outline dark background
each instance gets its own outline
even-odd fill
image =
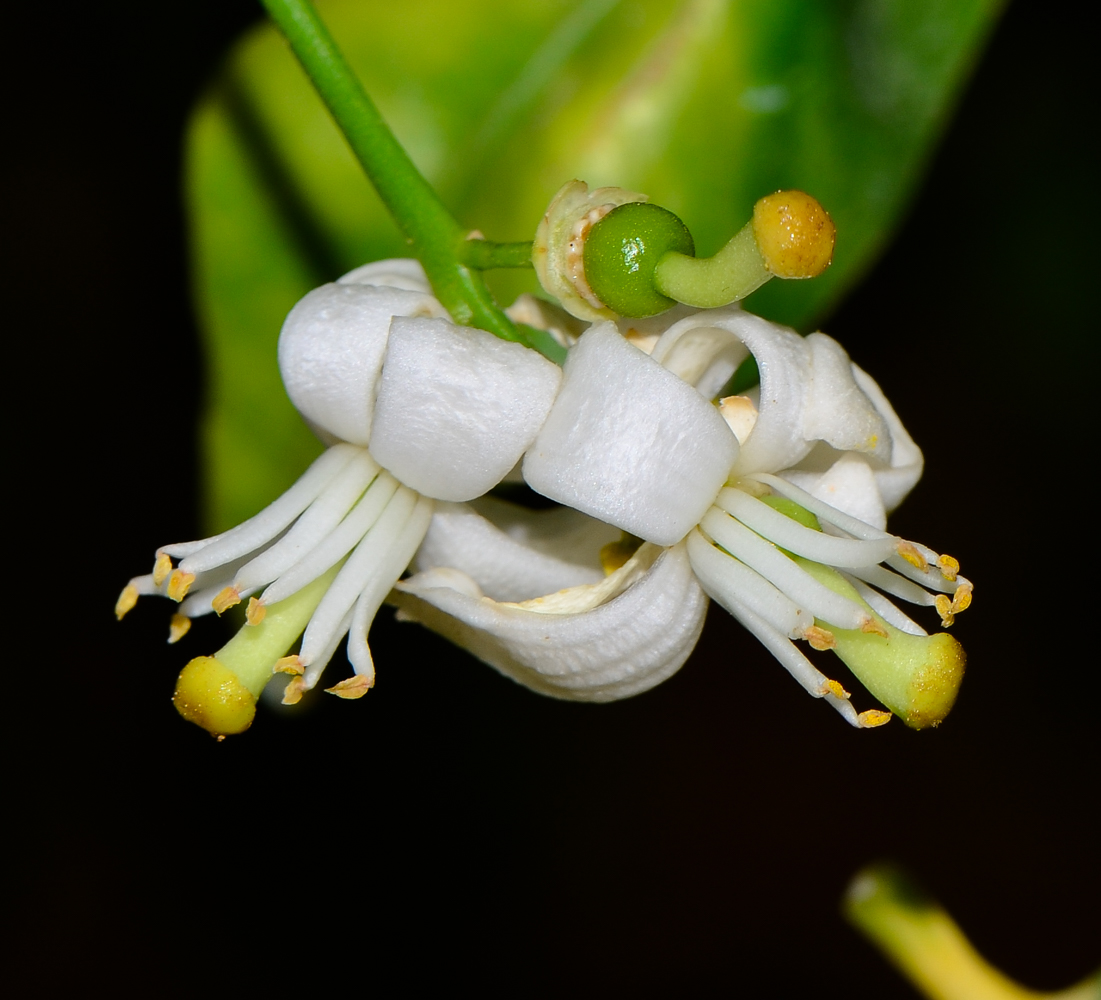
[[[164,644],[164,607],[147,601],[120,627],[110,614],[118,590],[162,541],[197,535],[195,423],[204,384],[189,301],[179,172],[181,127],[191,102],[237,32],[259,16],[252,3],[206,0],[175,9],[152,4],[40,5],[12,27],[5,196],[10,415],[19,432],[8,483],[17,575],[7,637],[8,822],[9,980],[19,995],[64,995],[95,986],[121,996],[222,994],[276,981],[326,988],[348,971],[362,989],[445,981],[522,995],[916,995],[838,915],[838,901],[852,873],[884,857],[906,864],[998,966],[1031,986],[1055,988],[1085,975],[1100,960],[1095,578],[1096,496],[1086,482],[1095,449],[1097,208],[1095,70],[1087,36],[1050,3],[1015,3],[995,35],[894,248],[826,326],[882,385],[927,455],[927,473],[891,527],[960,558],[978,596],[956,627],[971,660],[958,708],[937,732],[854,731],[803,693],[751,638],[714,607],[701,645],[680,674],[648,695],[606,707],[554,703],[518,687],[429,634],[381,614],[371,637],[381,679],[363,703],[319,698],[296,718],[265,712],[248,735],[219,745],[177,717],[168,700],[185,653]]]

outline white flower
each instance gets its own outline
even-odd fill
[[[345,634],[354,676],[329,689],[344,697],[360,697],[373,683],[374,669],[366,638],[372,619],[425,536],[435,500],[469,500],[486,492],[516,465],[544,420],[558,388],[562,371],[534,352],[480,330],[454,326],[431,294],[419,265],[412,261],[384,261],[358,270],[305,296],[288,315],[278,343],[282,375],[293,403],[330,446],[289,491],[252,519],[220,536],[159,548],[153,572],[129,581],[116,608],[121,618],[141,594],[159,593],[181,602],[169,639],[174,642],[186,632],[193,616],[227,609],[249,597],[246,627],[214,657],[200,657],[184,669],[175,700],[182,714],[218,734],[241,731],[251,722],[255,700],[273,668],[294,674],[284,700],[292,703],[313,687]],[[304,629],[299,653],[283,655]]]
[[[946,623],[970,602],[971,588],[952,559],[884,532],[886,516],[921,476],[922,457],[881,392],[832,339],[818,333],[806,338],[734,308],[691,314],[658,337],[651,357],[631,345],[611,322],[592,327],[569,352],[561,390],[523,464],[524,477],[536,491],[646,541],[612,585],[616,597],[606,605],[599,585],[580,580],[565,593],[527,601],[492,591],[494,572],[472,554],[471,539],[491,535],[489,524],[448,512],[451,553],[438,541],[417,562],[424,571],[398,585],[407,614],[454,638],[528,686],[566,697],[602,700],[633,694],[663,679],[680,666],[698,630],[691,582],[678,569],[686,559],[703,588],[754,633],[813,696],[826,698],[853,726],[881,725],[890,715],[876,711],[857,713],[843,688],[816,669],[791,641],[798,638],[860,661],[866,685],[915,726],[937,723],[951,705],[964,663],[957,643],[943,635],[922,643],[925,632],[878,591],[938,608]],[[758,390],[715,407],[710,401],[751,351],[762,375]],[[596,643],[584,616],[604,613],[603,625],[621,630]],[[822,521],[808,527],[782,511],[786,498]],[[514,564],[522,557],[497,546],[496,565]],[[899,658],[911,660],[909,673],[893,664]],[[679,608],[680,626],[664,613]]]

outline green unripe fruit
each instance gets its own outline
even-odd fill
[[[591,290],[602,303],[617,314],[629,317],[644,317],[659,314],[674,305],[675,301],[656,290],[653,278],[658,261],[670,250],[694,257],[694,241],[688,229],[678,217],[664,208],[645,202],[633,202],[618,206],[591,227],[584,245],[584,273]]]

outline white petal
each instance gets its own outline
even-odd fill
[[[754,429],[742,446],[733,472],[740,475],[756,471],[775,471],[795,465],[813,447],[804,434],[804,407],[812,372],[811,349],[807,341],[791,329],[767,321],[737,308],[702,311],[670,327],[655,347],[652,356],[697,386],[709,399],[720,390],[749,351],[754,355],[760,372],[759,411]]]
[[[437,567],[453,567],[470,576],[484,593],[496,601],[522,601],[570,587],[601,582],[604,576],[599,559],[600,547],[620,538],[620,531],[566,507],[537,512],[485,497],[476,506],[439,503],[414,564],[417,573]],[[498,515],[492,522],[482,513]]]
[[[885,528],[887,519],[886,512],[880,493],[877,476],[862,456],[845,453],[825,473],[785,470],[781,476],[834,508],[881,530]]]
[[[853,451],[872,456],[886,464],[891,458],[892,438],[886,422],[854,378],[853,366],[843,348],[833,339],[822,333],[814,333],[805,338],[811,352],[811,378],[808,384],[803,416],[803,434],[808,441],[823,440],[839,451]]]
[[[561,369],[537,353],[517,343],[506,342],[485,331],[455,325],[442,319],[394,318],[380,378],[369,449],[374,457],[406,484],[425,496],[454,501],[468,500],[481,495],[501,481],[532,443],[556,396],[562,376]]]
[[[398,258],[371,262],[348,272],[337,280],[337,284],[358,284],[378,286],[384,286],[427,294],[431,294],[431,287],[423,268],[418,260]]]
[[[624,340],[611,322],[586,331],[566,360],[562,389],[523,464],[524,477],[535,491],[662,546],[676,543],[700,520],[724,482],[739,451],[736,439],[714,407],[684,381]]]
[[[370,285],[329,283],[311,291],[289,312],[280,334],[278,352],[281,375],[292,403],[308,421],[339,439],[364,446],[369,442],[376,389],[392,316],[446,316],[438,301],[424,293]]]
[[[574,700],[609,701],[639,693],[665,680],[684,663],[699,637],[708,601],[692,572],[683,544],[664,551],[645,545],[621,572],[643,572],[640,578],[619,595],[591,610],[570,614],[547,614],[474,596],[477,591],[473,580],[462,589],[442,584],[455,581],[458,571],[431,571],[400,582],[391,597],[408,617],[417,620],[462,646],[509,677],[541,693]]]
[[[875,470],[875,476],[883,502],[888,513],[896,508],[920,479],[923,471],[923,454],[905,429],[891,405],[876,382],[854,363],[852,367],[854,379],[884,419],[892,439],[891,468]]]

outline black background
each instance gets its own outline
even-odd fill
[[[191,102],[237,32],[259,16],[252,3],[205,0],[174,9],[157,4],[39,5],[11,26],[5,178],[8,400],[15,457],[7,478],[13,562],[5,659],[10,913],[8,978],[19,995],[61,995],[96,986],[118,995],[188,996],[299,982],[323,993],[348,975],[357,991],[444,982],[521,995],[915,996],[837,913],[844,884],[862,864],[884,857],[902,862],[948,907],[989,959],[1029,985],[1054,989],[1084,975],[1099,962],[1096,494],[1088,483],[1096,446],[1097,206],[1095,68],[1086,35],[1049,3],[1016,3],[1000,25],[895,246],[826,326],[879,381],[926,453],[927,473],[891,527],[958,556],[976,585],[976,604],[956,626],[971,662],[957,710],[937,732],[854,731],[799,689],[757,644],[714,607],[702,643],[683,671],[657,691],[608,707],[565,705],[526,692],[427,633],[382,614],[371,635],[380,683],[362,703],[319,698],[296,719],[265,713],[247,736],[218,744],[177,718],[167,699],[185,654],[164,644],[164,608],[147,601],[120,627],[109,613],[119,589],[161,541],[197,535],[194,419],[202,402],[202,370],[189,303],[179,169],[181,127]]]

